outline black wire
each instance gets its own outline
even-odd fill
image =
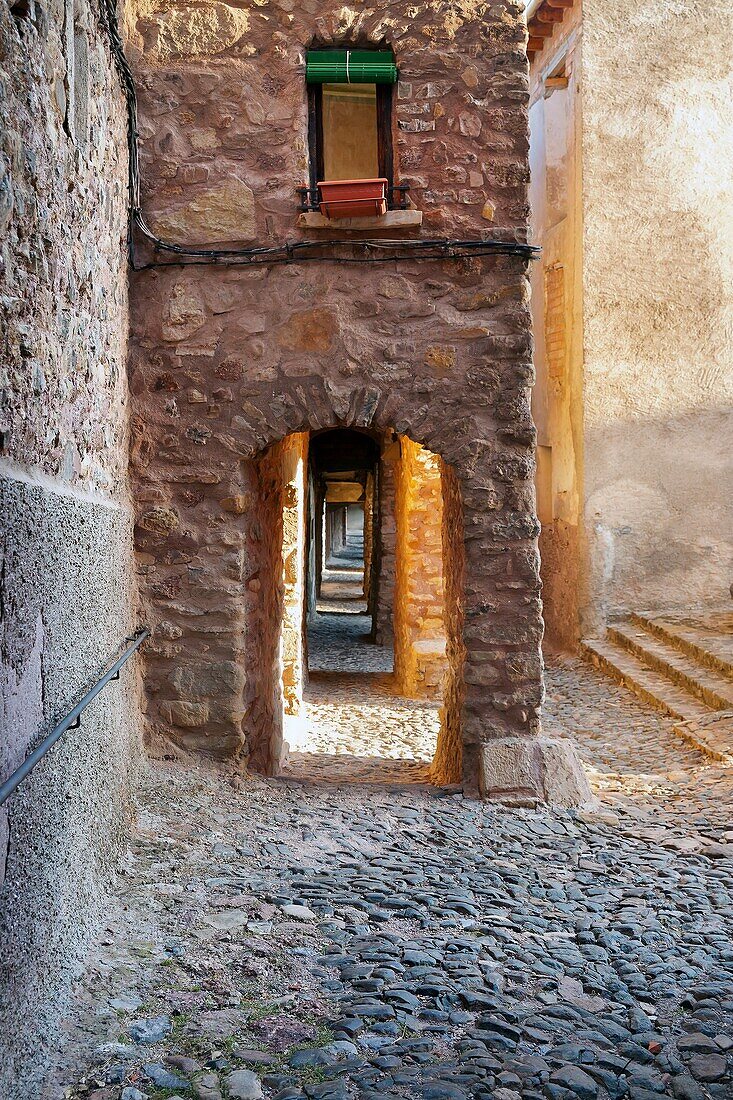
[[[461,259],[477,256],[500,255],[518,256],[526,260],[539,257],[541,250],[538,246],[516,241],[472,239],[459,240],[450,238],[393,240],[379,239],[334,239],[291,241],[276,246],[245,248],[198,248],[166,241],[157,236],[146,223],[141,207],[138,118],[136,88],[119,30],[115,0],[100,0],[101,25],[108,37],[110,48],[121,82],[127,108],[128,182],[130,217],[128,225],[128,247],[130,264],[135,271],[164,266],[183,266],[213,263],[248,265],[321,261],[340,263],[372,263],[414,259]],[[174,260],[154,260],[138,266],[135,262],[134,231],[135,227],[151,242],[156,252],[193,258],[184,263]],[[341,247],[364,248],[362,256],[341,256],[317,254],[322,250]],[[388,256],[374,254],[374,250],[392,252]]]
[[[153,268],[196,266],[215,266],[218,262],[225,266],[271,266],[275,264],[326,262],[337,264],[392,263],[399,260],[455,260],[472,258],[476,256],[521,255],[526,259],[526,255],[515,252],[503,252],[493,249],[466,251],[454,249],[449,252],[422,254],[416,256],[398,255],[350,257],[334,255],[302,255],[296,260],[289,259],[283,255],[269,255],[258,258],[248,258],[244,255],[231,256],[220,261],[213,257],[186,260],[150,261],[135,266],[134,271],[141,271]]]

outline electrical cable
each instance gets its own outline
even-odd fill
[[[539,258],[540,247],[523,242],[494,239],[476,239],[428,238],[400,240],[378,239],[334,239],[289,241],[279,245],[242,248],[200,248],[163,240],[147,224],[141,206],[139,142],[137,100],[135,84],[119,29],[115,0],[99,0],[102,30],[106,33],[114,62],[120,78],[127,109],[128,181],[130,216],[128,224],[128,248],[130,264],[137,271],[154,267],[211,264],[240,265],[287,264],[313,261],[357,264],[419,259],[432,260],[461,259],[493,255],[518,256],[526,260]],[[185,260],[168,259],[149,261],[139,266],[135,262],[135,228],[151,243],[156,253],[189,258]],[[333,249],[363,250],[361,255],[333,255]],[[376,255],[384,250],[390,255]]]

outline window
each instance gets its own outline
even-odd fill
[[[393,153],[393,91],[398,75],[392,51],[310,50],[307,56],[307,73],[309,104],[309,140],[310,168],[308,206],[317,210],[320,201],[319,186],[322,182],[377,180],[386,179],[385,194],[387,208],[406,205],[405,192],[396,186]]]
[[[380,176],[377,104],[376,84],[355,85],[323,84],[321,95],[322,131],[323,143],[323,179],[330,180],[368,179]]]

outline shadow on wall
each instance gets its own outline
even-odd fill
[[[671,611],[728,601],[733,573],[733,497],[721,488],[733,484],[733,408],[705,409],[670,418],[626,419],[586,429],[584,465],[585,499],[585,531],[557,519],[544,527],[541,536],[543,600],[549,646],[572,647],[581,636],[602,636],[609,618],[633,610]]]

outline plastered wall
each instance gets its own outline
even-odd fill
[[[630,610],[672,609],[726,601],[732,577],[731,456],[733,452],[733,370],[730,335],[733,297],[730,90],[731,9],[707,9],[690,0],[671,5],[587,2],[568,11],[532,64],[531,148],[533,233],[545,252],[533,271],[533,313],[538,383],[532,400],[539,441],[537,481],[544,606],[550,642],[571,646],[581,636],[602,633],[608,620]],[[552,76],[563,61],[568,74],[567,88],[552,87]]]
[[[733,368],[731,360],[731,322],[733,318],[733,134],[730,109],[733,14],[729,5],[706,6],[690,0],[668,4],[584,0],[582,63],[583,140],[584,366],[584,520],[590,567],[581,618],[584,631],[598,631],[607,615],[628,607],[673,607],[726,599],[732,576]]]
[[[77,701],[135,626],[131,560],[131,516],[126,481],[126,165],[125,116],[117,79],[92,7],[53,2],[12,17],[8,5],[0,5],[0,568],[0,774],[4,778]],[[132,778],[139,761],[139,687],[133,662],[86,711],[80,728],[69,732],[0,810],[0,1090],[3,1100],[25,1100],[39,1095],[44,1052],[54,1042],[67,991],[98,923],[130,817]]]

